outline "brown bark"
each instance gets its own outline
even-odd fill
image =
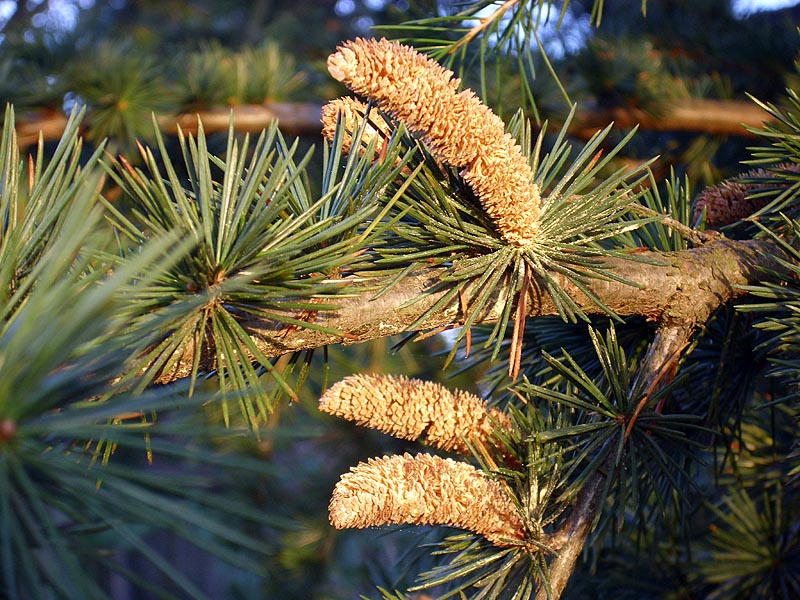
[[[22,149],[37,144],[40,136],[45,141],[51,141],[59,139],[63,135],[67,122],[67,118],[63,113],[47,112],[33,116],[29,115],[25,118],[18,118],[16,121],[16,127],[18,139],[18,144]]]
[[[227,132],[232,115],[235,129],[240,132],[257,133],[270,126],[273,121],[277,120],[282,132],[293,135],[319,135],[321,131],[321,106],[314,103],[287,103],[269,102],[261,105],[242,105],[234,107],[217,107],[194,113],[186,113],[175,116],[162,116],[158,118],[159,125],[164,133],[175,134],[179,127],[183,132],[197,133],[198,122],[202,122],[205,133]]]
[[[159,115],[157,120],[162,131],[168,134],[175,134],[179,128],[186,133],[197,133],[198,121],[202,121],[206,134],[228,131],[232,115],[236,131],[256,133],[270,126],[273,121],[277,120],[282,131],[291,135],[319,135],[321,131],[320,115],[321,107],[318,103],[294,103],[268,102],[263,104],[228,107],[216,107],[196,112],[176,115]],[[17,117],[16,124],[19,147],[25,148],[37,143],[40,135],[47,141],[54,141],[62,136],[68,119],[64,114],[49,112]]]
[[[615,281],[591,280],[588,286],[604,303],[620,315],[643,315],[651,319],[691,327],[700,326],[716,307],[746,293],[739,287],[766,279],[763,267],[782,273],[786,269],[772,257],[782,254],[772,243],[757,241],[738,242],[721,239],[694,249],[671,253],[640,252],[631,258],[652,261],[648,263],[619,258],[606,261],[608,270],[626,278],[636,285],[629,285]],[[335,344],[351,344],[405,332],[447,292],[446,288],[437,288],[444,272],[444,268],[430,268],[407,277],[387,293],[375,299],[381,281],[344,280],[341,296],[330,301],[337,309],[319,312],[313,323],[338,332],[333,334],[311,329],[286,330],[279,322],[261,320],[251,315],[243,315],[241,323],[261,352],[270,357]],[[453,328],[462,324],[464,316],[457,300],[430,315],[422,329]],[[601,309],[571,283],[556,272],[553,277],[587,314],[602,313]],[[536,294],[528,306],[527,316],[557,315],[556,307],[547,294]],[[479,320],[486,323],[496,321],[500,316],[505,289],[498,289]],[[193,355],[188,351],[174,372],[159,381],[166,382],[188,375]]]
[[[636,287],[614,281],[592,280],[588,287],[619,315],[644,315],[654,319],[662,317],[700,324],[709,310],[745,293],[735,286],[751,284],[764,277],[760,267],[783,270],[770,255],[780,251],[766,242],[738,242],[722,239],[699,248],[667,254],[641,252],[629,259],[613,259],[606,262],[609,270],[635,283]],[[359,288],[375,286],[375,282],[361,283],[355,282],[344,291],[353,296],[337,300],[338,309],[320,314],[314,323],[340,331],[334,336],[313,330],[299,330],[277,339],[275,326],[252,319],[243,323],[267,355],[275,355],[337,343],[349,344],[403,332],[444,295],[447,289],[433,290],[440,281],[444,270],[437,267],[406,278],[389,293],[377,299],[371,299],[371,293],[358,293]],[[454,301],[428,319],[424,324],[427,329],[459,326],[463,318],[458,302]],[[586,313],[601,313],[601,309],[561,275],[553,273],[553,277]],[[539,294],[529,306],[528,316],[557,315],[556,307],[547,295]],[[502,307],[499,289],[481,321],[494,322],[499,318]],[[658,260],[664,264],[654,265],[634,259]]]
[[[577,137],[586,139],[613,121],[617,127],[626,128],[638,125],[641,130],[666,132],[673,131],[731,135],[746,137],[755,136],[745,126],[760,128],[766,122],[772,120],[768,113],[752,102],[730,100],[688,99],[668,105],[661,114],[656,115],[634,107],[616,107],[604,110],[587,110],[579,111],[572,125],[571,133]]]
[[[662,115],[656,116],[636,108],[616,108],[605,110],[584,109],[578,113],[569,132],[575,137],[586,139],[613,120],[618,127],[626,128],[638,125],[642,130],[659,131],[680,131],[749,137],[753,136],[743,125],[758,127],[770,119],[767,113],[752,102],[690,99],[669,106]],[[159,116],[157,120],[165,133],[175,133],[179,125],[185,132],[196,132],[198,119],[202,121],[206,133],[227,131],[231,112],[237,131],[257,132],[267,127],[276,119],[285,133],[295,135],[317,135],[321,132],[320,117],[321,105],[314,103],[285,103],[269,102],[264,104],[229,107],[217,107],[192,113]],[[26,147],[36,143],[40,130],[46,142],[57,139],[63,134],[66,117],[60,114],[41,114],[19,119],[17,125],[20,147]]]
[[[534,600],[547,600],[560,598],[566,586],[585,545],[586,540],[591,532],[596,514],[599,500],[607,477],[599,471],[588,479],[578,494],[575,505],[569,517],[553,538],[553,543],[564,542],[559,548],[557,555],[549,565],[548,580],[549,587],[541,586],[537,592]]]

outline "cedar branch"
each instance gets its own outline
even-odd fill
[[[772,120],[768,114],[755,104],[745,101],[726,101],[703,99],[691,99],[670,104],[658,118],[640,109],[622,107],[606,110],[584,108],[575,116],[569,134],[580,139],[588,139],[597,131],[613,120],[618,127],[627,128],[638,124],[641,131],[683,131],[712,134],[724,134],[742,137],[756,137],[745,126],[757,128]],[[234,107],[217,107],[196,112],[177,115],[160,115],[157,120],[165,133],[174,133],[179,125],[186,132],[196,132],[198,120],[202,121],[207,134],[227,131],[231,113],[234,118],[234,127],[241,132],[257,132],[268,127],[277,118],[284,133],[296,135],[319,135],[321,131],[320,119],[321,105],[313,103],[272,103],[241,105]],[[45,141],[54,141],[62,136],[67,120],[63,113],[33,113],[17,119],[19,146],[24,148],[37,143],[40,132]]]
[[[608,270],[631,281],[634,285],[602,280],[590,280],[588,285],[594,294],[619,315],[642,315],[652,319],[693,327],[702,325],[713,310],[725,303],[746,293],[742,286],[770,279],[766,271],[785,273],[786,267],[777,260],[783,254],[773,243],[764,241],[734,241],[723,238],[693,249],[668,253],[642,252],[635,256],[651,262],[642,262],[620,258],[605,260]],[[427,268],[408,276],[388,292],[375,298],[375,290],[380,289],[381,280],[345,279],[339,296],[329,301],[338,308],[319,312],[314,323],[338,333],[300,328],[287,332],[281,324],[245,314],[240,322],[261,352],[272,357],[333,344],[353,344],[409,331],[409,327],[448,291],[441,284],[444,268]],[[425,329],[452,328],[462,325],[463,312],[457,299],[430,316],[425,323]],[[571,283],[557,273],[550,274],[587,314],[600,314],[602,310]],[[540,295],[528,303],[527,316],[556,315],[556,307],[548,296]],[[190,348],[175,369],[160,379],[161,384],[189,375],[193,358]],[[490,302],[478,321],[485,323],[495,322],[501,317],[503,290],[497,290],[494,303]],[[467,299],[478,291],[466,289]]]
[[[548,578],[549,590],[543,587],[538,591],[535,600],[558,600],[564,591],[591,531],[597,519],[601,499],[608,480],[619,476],[613,465],[613,451],[601,468],[588,478],[578,494],[569,516],[562,526],[552,536],[553,544],[559,551],[549,566]],[[681,321],[665,315],[640,367],[632,389],[652,392],[657,387],[664,384],[664,374],[678,357],[700,325],[696,319],[706,320],[714,310],[709,305],[698,309],[693,319]],[[630,418],[629,429],[633,425],[641,408],[641,404]]]
[[[663,107],[658,115],[633,107],[615,107],[607,109],[585,109],[578,112],[570,130],[571,134],[582,139],[586,139],[612,121],[617,127],[626,128],[638,125],[641,131],[680,131],[748,137],[756,136],[750,131],[746,130],[744,126],[760,128],[771,119],[770,115],[756,104],[750,101],[702,99],[697,98],[672,102]]]

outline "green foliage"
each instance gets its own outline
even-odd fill
[[[652,510],[664,512],[671,503],[675,493],[679,495],[692,486],[691,469],[697,434],[703,431],[698,425],[698,417],[678,412],[669,402],[670,394],[682,382],[674,381],[657,389],[641,388],[636,378],[638,360],[628,358],[616,339],[616,333],[613,327],[606,332],[605,340],[590,330],[590,336],[603,374],[591,379],[567,353],[559,360],[545,353],[544,358],[567,385],[564,392],[532,384],[522,388],[528,394],[572,411],[568,425],[536,434],[537,441],[566,440],[575,453],[565,472],[575,475],[577,484],[566,496],[574,494],[583,482],[597,472],[623,472],[625,477],[609,478],[604,498],[610,493],[615,500],[609,504],[620,527],[628,509],[635,511],[639,519],[648,518],[644,497],[656,502]]]
[[[772,500],[767,494],[754,498],[746,491],[741,489],[732,489],[726,497],[724,505],[714,510],[720,522],[708,536],[710,559],[700,565],[700,571],[705,580],[717,586],[712,597],[719,598],[763,597],[785,599],[796,597],[800,591],[800,579],[798,575],[800,564],[800,540],[790,531],[798,519],[796,494],[785,494],[779,489]]]
[[[767,339],[761,342],[760,347],[768,352],[772,369],[770,374],[781,379],[790,391],[790,399],[795,402],[798,385],[797,370],[800,365],[798,355],[800,336],[800,322],[797,318],[798,301],[800,296],[796,281],[799,272],[796,260],[800,259],[797,247],[800,224],[796,207],[800,184],[800,178],[796,166],[800,160],[800,98],[795,90],[788,89],[784,109],[770,103],[759,103],[776,121],[756,132],[770,145],[753,149],[753,164],[764,165],[773,177],[761,182],[765,187],[753,195],[772,199],[751,218],[757,222],[757,235],[770,239],[779,247],[782,254],[780,261],[789,274],[781,277],[780,283],[767,283],[747,288],[754,296],[764,300],[739,308],[762,318],[755,326],[767,333]]]
[[[629,190],[643,179],[639,169],[620,168],[607,175],[603,172],[633,134],[628,135],[604,156],[598,151],[611,127],[595,134],[579,152],[574,152],[567,136],[569,119],[560,130],[550,149],[545,149],[546,126],[534,142],[529,124],[519,115],[508,127],[517,137],[532,166],[535,182],[542,191],[542,209],[539,234],[534,244],[522,248],[510,247],[485,215],[469,187],[453,169],[445,169],[420,145],[420,174],[414,178],[395,206],[401,217],[392,228],[393,240],[379,249],[382,257],[379,263],[393,266],[399,263],[405,272],[418,267],[420,259],[449,267],[440,284],[449,291],[417,320],[415,326],[423,324],[428,315],[460,297],[465,300],[464,325],[456,340],[461,339],[484,312],[497,289],[507,289],[502,298],[502,316],[486,339],[485,346],[495,346],[490,359],[497,358],[505,339],[503,335],[511,318],[522,321],[529,295],[542,291],[550,295],[564,321],[588,320],[587,316],[552,274],[559,274],[607,312],[612,313],[587,286],[588,279],[620,280],[603,262],[604,257],[620,257],[637,260],[635,255],[620,252],[603,242],[618,237],[651,221],[626,215],[639,195]]]
[[[773,199],[752,217],[763,221],[767,226],[779,227],[784,218],[798,219],[795,199],[800,189],[800,174],[795,166],[800,158],[800,97],[795,89],[787,89],[786,108],[780,108],[771,103],[756,102],[771,115],[775,123],[766,125],[763,129],[755,131],[766,142],[770,142],[769,146],[754,148],[752,164],[763,166],[775,175],[773,181],[767,182],[768,187],[757,195]]]
[[[408,21],[399,25],[381,28],[393,33],[398,32],[406,36],[402,38],[451,68],[455,68],[463,76],[471,70],[479,72],[479,88],[483,97],[488,97],[492,69],[501,69],[511,56],[518,76],[521,104],[532,109],[538,115],[538,100],[533,92],[538,71],[545,70],[569,105],[570,99],[548,56],[547,46],[539,33],[549,24],[556,29],[573,15],[569,2],[562,3],[559,14],[555,15],[555,6],[543,0],[528,0],[499,3],[492,0],[480,0],[472,3],[449,2],[444,4],[437,15]],[[593,2],[594,10],[602,10],[602,1]]]
[[[154,528],[172,531],[225,560],[256,570],[269,547],[255,531],[278,522],[242,502],[218,499],[212,488],[235,471],[256,475],[266,473],[264,463],[228,457],[204,442],[204,432],[187,412],[177,411],[175,420],[168,417],[176,408],[207,399],[186,400],[185,385],[139,394],[120,384],[133,365],[131,359],[151,343],[156,320],[139,327],[130,318],[139,308],[124,307],[132,280],[144,287],[150,282],[140,274],[168,270],[188,250],[173,233],[154,240],[108,277],[109,266],[94,248],[101,225],[97,155],[81,168],[76,168],[80,145],[75,117],[51,162],[43,169],[41,159],[32,163],[29,184],[16,179],[23,166],[16,157],[12,115],[7,115],[0,158],[2,165],[2,204],[6,225],[1,236],[7,296],[0,320],[0,573],[5,598],[106,598],[98,573],[87,565],[102,566],[148,589],[149,584],[115,560],[122,544],[154,564],[182,593],[201,598],[199,590],[147,541],[147,532]],[[172,464],[184,474],[159,471],[142,460],[155,454],[159,464]],[[176,437],[193,430],[197,433],[181,445]],[[191,473],[201,466],[219,477]],[[50,199],[55,189],[57,202],[44,206],[43,195]],[[20,202],[20,191],[28,188],[27,204]],[[207,534],[196,538],[198,528]],[[166,589],[156,593],[168,598]]]
[[[240,144],[230,128],[225,162],[210,155],[202,127],[196,139],[179,135],[183,164],[179,167],[188,173],[188,188],[182,181],[161,136],[157,136],[161,165],[151,150],[141,148],[146,171],[129,165],[123,158],[112,164],[111,176],[130,195],[134,205],[131,219],[109,205],[121,233],[137,247],[150,237],[177,231],[196,242],[190,253],[150,285],[131,289],[132,298],[152,309],[179,306],[184,310],[173,310],[167,335],[142,357],[145,375],[138,379],[140,389],[172,370],[188,348],[202,348],[194,354],[190,377],[193,389],[201,373],[216,370],[221,389],[252,389],[240,406],[244,420],[254,428],[267,417],[275,400],[260,384],[261,368],[275,376],[284,392],[296,395],[240,323],[242,315],[253,315],[287,329],[300,327],[328,331],[314,323],[313,315],[334,306],[327,298],[341,286],[339,268],[352,265],[380,227],[361,225],[380,213],[375,198],[403,165],[375,164],[366,157],[350,159],[341,176],[341,137],[326,158],[326,174],[321,197],[314,198],[304,172],[311,152],[295,162],[296,143],[289,147],[274,124],[258,138],[251,152],[249,136]],[[230,413],[225,407],[224,420],[230,423]]]
[[[584,322],[571,323],[553,315],[526,320],[522,339],[521,366],[520,375],[525,381],[539,385],[561,389],[565,383],[553,370],[545,358],[543,352],[554,356],[565,350],[581,368],[593,378],[601,372],[589,334],[590,328],[602,332],[610,326],[608,317],[595,316],[590,319],[589,326]],[[514,400],[515,396],[512,391],[514,382],[509,378],[506,366],[510,350],[510,333],[506,333],[497,361],[491,360],[492,348],[486,346],[485,342],[492,329],[488,324],[474,328],[472,336],[473,348],[469,356],[459,361],[466,372],[485,369],[480,381],[491,392],[492,400],[502,404]],[[627,317],[614,325],[619,342],[627,353],[638,356],[652,333],[652,328],[637,317]]]
[[[57,109],[63,98],[64,90],[58,85],[47,81],[46,73],[35,65],[27,64],[12,56],[8,55],[0,58],[0,99],[12,104],[18,109],[23,109],[27,106],[32,106],[37,108],[46,107],[50,109]]]
[[[766,333],[767,338],[761,342],[761,347],[768,352],[770,361],[773,366],[771,374],[783,380],[794,396],[800,383],[797,376],[800,358],[800,321],[796,315],[800,300],[800,292],[796,284],[796,277],[799,272],[797,264],[793,260],[800,258],[800,254],[794,246],[768,230],[764,230],[792,260],[784,263],[790,274],[783,283],[767,283],[749,288],[751,294],[765,301],[740,307],[741,311],[754,312],[764,318],[755,325]],[[791,233],[793,239],[800,230],[800,223],[783,216],[784,226],[780,228]]]
[[[15,131],[13,109],[9,106],[6,110],[0,153],[0,214],[4,215],[0,239],[0,279],[2,299],[1,318],[6,319],[22,303],[42,270],[54,263],[66,272],[70,267],[71,259],[82,247],[84,240],[93,232],[84,230],[84,222],[98,219],[96,203],[101,179],[95,167],[102,150],[101,146],[82,166],[81,161],[82,144],[78,138],[80,114],[73,114],[67,125],[63,138],[46,165],[43,144],[39,145],[35,158],[31,158],[26,168],[20,158]]]
[[[660,186],[651,172],[645,191],[640,199],[648,214],[667,216],[679,225],[685,226],[687,230],[696,225],[702,231],[702,224],[693,223],[691,187],[688,178],[681,182],[672,171],[670,178]],[[662,218],[658,218],[632,231],[615,237],[614,241],[632,249],[643,248],[664,252],[684,250],[690,246],[689,242],[674,225],[669,224]],[[666,193],[666,197],[662,197],[662,187]]]
[[[766,17],[736,21],[725,3],[563,3],[551,11],[543,1],[412,2],[417,19],[387,30],[440,58],[508,115],[525,106],[507,127],[528,155],[544,199],[541,242],[522,250],[507,247],[460,174],[432,158],[423,141],[371,108],[368,117],[391,125],[394,134],[345,156],[343,124],[316,158],[271,126],[255,140],[235,134],[169,138],[154,133],[153,116],[307,97],[319,92],[314,71],[347,25],[317,19],[329,3],[95,3],[89,28],[69,35],[33,25],[48,3],[19,3],[18,26],[3,29],[0,96],[27,110],[84,105],[91,149],[79,142],[81,115],[73,114],[58,145],[39,144],[26,165],[18,150],[9,109],[0,146],[0,596],[17,597],[106,597],[105,575],[114,572],[156,597],[202,597],[206,592],[153,541],[153,532],[167,531],[261,578],[240,597],[338,597],[345,578],[372,582],[373,597],[529,598],[544,587],[565,526],[587,481],[603,481],[585,556],[564,598],[791,598],[799,595],[797,410],[800,330],[798,315],[800,98],[792,86],[783,100],[773,98],[797,43]],[[458,380],[508,410],[513,431],[496,433],[498,445],[473,457],[480,468],[508,483],[530,539],[502,549],[475,535],[440,529],[367,534],[332,532],[321,515],[335,476],[362,457],[414,447],[325,421],[312,408],[320,389],[353,370],[413,371],[427,378],[446,378],[431,349],[453,358],[470,340],[474,352],[456,367]],[[694,246],[691,188],[714,181],[743,155],[728,138],[675,131],[638,134],[580,127],[580,111],[588,106],[665,114],[669,103],[688,98],[733,97],[747,89],[760,95],[769,118],[751,160],[774,176],[757,180],[770,204],[734,234],[771,242],[784,278],[748,288],[751,297],[719,308],[659,378],[642,377],[657,324],[642,316],[590,316],[559,281],[575,286],[602,308],[588,284],[625,278],[608,268],[608,259],[641,260],[639,250],[681,252]],[[314,320],[351,291],[344,281],[375,279],[374,298],[402,289],[404,275],[432,266],[447,269],[438,289],[448,294],[414,325],[447,304],[459,304],[465,325],[452,345],[435,336],[391,356],[383,342],[284,358],[267,355],[248,323],[270,323],[271,339],[303,329],[334,333]],[[547,294],[561,315],[525,320],[526,301]],[[637,157],[661,152],[677,164],[665,182]],[[121,554],[139,554],[167,584],[128,567]],[[497,324],[478,323],[503,289]],[[292,11],[314,10],[292,39]],[[568,46],[571,23],[590,41]],[[188,354],[186,380],[160,386],[173,378]],[[283,393],[303,404],[287,410],[277,400]],[[258,27],[272,17],[272,37]],[[557,126],[532,129],[547,117]],[[255,17],[270,4],[275,15]],[[26,26],[36,39],[23,44]]]
[[[78,66],[74,79],[76,100],[87,105],[91,125],[90,138],[98,141],[110,138],[119,140],[127,150],[135,139],[151,137],[152,131],[148,125],[151,113],[172,113],[176,108],[175,93],[167,84],[155,58],[142,53],[129,45],[108,43],[99,46],[92,57]]]
[[[681,88],[665,69],[660,55],[653,47],[653,43],[645,39],[611,40],[595,37],[587,43],[586,47],[576,57],[576,67],[581,73],[586,89],[600,106],[617,106],[636,107],[656,115],[663,113],[664,103],[675,99]]]

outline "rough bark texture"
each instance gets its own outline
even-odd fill
[[[549,600],[549,598],[560,598],[579,558],[592,527],[596,514],[598,502],[605,484],[606,476],[598,472],[589,478],[579,493],[575,505],[566,522],[552,538],[554,544],[564,542],[558,549],[558,553],[549,566],[548,580],[550,596],[548,596],[548,588],[541,586],[537,592],[535,600]]]
[[[650,318],[702,323],[709,310],[745,293],[736,286],[751,284],[764,278],[761,268],[784,270],[771,256],[780,253],[777,248],[767,242],[736,242],[723,239],[692,250],[663,254],[648,252],[637,253],[631,258],[662,262],[658,265],[626,259],[613,259],[606,262],[609,270],[630,280],[635,286],[613,281],[592,280],[588,287],[619,315],[643,315]],[[355,282],[344,291],[353,295],[339,300],[337,310],[320,313],[314,323],[340,331],[341,335],[331,335],[311,330],[298,330],[282,336],[274,325],[251,319],[243,323],[263,352],[269,356],[336,343],[350,344],[408,331],[409,326],[445,294],[446,288],[435,290],[445,269],[426,270],[406,278],[387,294],[375,299],[373,293],[358,293],[359,288],[376,284]],[[424,322],[426,329],[460,326],[463,318],[458,302],[453,302]],[[554,273],[553,277],[586,313],[602,313],[601,309],[564,278]],[[537,295],[529,305],[528,316],[554,315],[558,312],[548,295]],[[481,320],[491,323],[499,318],[502,307],[497,292]]]
[[[772,257],[781,255],[780,250],[769,242],[750,241],[742,242],[721,239],[694,249],[671,253],[638,252],[630,258],[650,261],[615,259],[606,262],[608,269],[634,283],[630,285],[614,281],[592,280],[588,286],[602,301],[619,315],[642,315],[654,321],[680,324],[683,328],[700,326],[712,311],[722,304],[745,293],[739,286],[751,284],[768,278],[763,269],[779,272],[786,270]],[[375,298],[378,281],[355,280],[341,290],[344,296],[333,301],[337,306],[336,310],[320,311],[313,323],[337,331],[335,335],[312,329],[286,329],[282,324],[258,319],[244,314],[241,322],[263,354],[274,357],[292,352],[316,348],[331,344],[352,344],[409,331],[410,326],[446,293],[446,287],[438,288],[444,269],[432,268],[407,277],[387,293]],[[454,301],[432,315],[424,324],[424,329],[453,328],[462,325],[463,315],[458,302]],[[551,274],[586,313],[602,313],[601,309],[562,276]],[[556,315],[557,310],[549,296],[540,293],[528,303],[528,316]],[[191,371],[192,353],[190,348],[174,370],[159,380],[163,384],[186,375]],[[498,291],[480,319],[487,324],[500,318],[502,290]]]

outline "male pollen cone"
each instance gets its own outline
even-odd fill
[[[472,90],[457,91],[460,81],[453,73],[411,47],[383,39],[378,40],[358,38],[344,43],[327,59],[330,74],[356,93],[374,101],[385,111],[406,124],[409,130],[423,137],[431,152],[451,166],[462,168],[462,176],[472,188],[484,209],[504,239],[513,246],[524,247],[534,243],[539,230],[540,190],[534,182],[530,164],[511,135],[506,133],[503,121],[481,102]]]
[[[413,455],[407,454],[387,456],[359,464],[343,475],[335,487],[329,507],[330,523],[337,528],[362,528],[390,524],[449,525],[465,529],[484,536],[495,545],[508,546],[524,538],[524,525],[504,485],[468,464],[426,454]]]

